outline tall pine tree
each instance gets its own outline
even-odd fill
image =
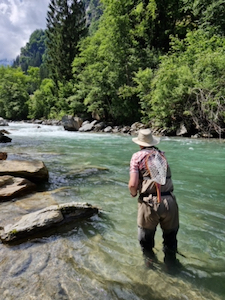
[[[59,81],[64,83],[69,80],[73,77],[71,64],[74,58],[78,53],[78,44],[81,38],[85,36],[87,32],[85,17],[85,10],[83,1],[71,0],[51,0],[49,5],[49,9],[47,13],[47,31],[46,29],[47,41],[46,43],[47,47],[47,65],[49,69],[51,78],[57,83]]]

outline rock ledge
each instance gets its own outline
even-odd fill
[[[67,204],[53,205],[48,207],[29,214],[25,215],[17,222],[13,224],[9,224],[1,228],[0,233],[0,238],[3,243],[8,243],[17,241],[28,238],[37,233],[43,232],[50,228],[58,226],[75,220],[82,219],[90,217],[95,214],[98,213],[99,209],[87,203],[72,202]]]

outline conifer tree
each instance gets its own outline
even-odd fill
[[[85,36],[87,31],[86,27],[85,16],[85,11],[83,1],[71,0],[51,0],[49,5],[49,9],[47,13],[47,31],[46,29],[47,41],[46,43],[47,47],[47,65],[49,69],[50,75],[56,84],[57,81],[66,82],[72,78],[72,71],[71,64],[74,58],[78,53],[78,43],[81,38]]]

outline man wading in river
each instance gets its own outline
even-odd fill
[[[145,258],[146,265],[150,266],[155,257],[153,250],[154,246],[154,238],[157,225],[160,224],[163,234],[163,241],[164,261],[166,265],[171,266],[176,262],[177,244],[177,234],[179,227],[178,205],[177,205],[175,197],[173,194],[173,186],[170,168],[163,153],[156,146],[160,140],[152,135],[150,129],[141,129],[138,134],[138,137],[132,139],[132,141],[140,146],[140,151],[133,154],[130,163],[130,173],[129,188],[131,196],[136,197],[139,192],[138,203],[138,214],[137,218],[138,230],[138,239]]]

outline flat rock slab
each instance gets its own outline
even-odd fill
[[[35,161],[17,160],[1,160],[0,163],[0,176],[5,175],[9,175],[17,177],[22,177],[32,181],[47,181],[49,176],[48,171],[48,170],[45,165],[42,161],[34,160]]]
[[[71,202],[66,204],[54,205],[48,207],[29,214],[23,216],[19,221],[14,224],[8,224],[1,228],[0,233],[0,238],[3,243],[8,243],[17,241],[23,239],[28,238],[37,233],[44,232],[49,229],[76,220],[78,220],[90,217],[98,212],[98,208],[86,203]]]
[[[0,201],[0,225],[3,227],[9,223],[13,224],[17,222],[22,216],[26,215],[53,205],[57,205],[64,202],[58,202],[58,194],[63,195],[65,189],[66,192],[68,188],[62,187],[61,188],[54,190],[42,192],[33,192],[16,198],[16,201]],[[74,202],[77,200],[73,200]]]
[[[29,194],[17,199],[17,200],[12,203],[15,210],[15,206],[16,206],[24,210],[24,214],[30,213],[53,205],[57,205],[58,203],[55,199],[54,195],[61,190],[65,189],[63,188],[57,190],[33,193]],[[1,214],[0,216],[0,224],[1,222]]]
[[[28,180],[24,178],[15,177],[8,175],[4,175],[6,176],[0,176],[0,201],[6,201],[29,193],[36,190],[36,185]]]

